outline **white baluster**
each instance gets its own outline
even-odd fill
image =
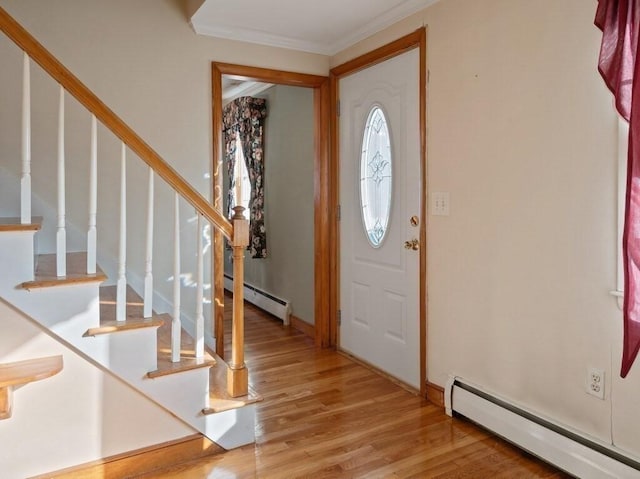
[[[152,168],[149,168],[148,185],[148,197],[146,243],[145,275],[144,286],[144,317],[148,318],[152,316],[153,282],[152,267],[153,239],[154,211],[154,173]]]
[[[64,88],[60,84],[59,95],[58,128],[57,172],[57,198],[58,200],[57,209],[56,258],[57,276],[60,277],[66,276],[66,228],[65,224],[66,218],[65,193],[65,123]]]
[[[120,203],[120,225],[119,248],[118,278],[117,283],[116,310],[116,321],[124,321],[126,318],[126,146],[123,141],[121,149],[121,180]]]
[[[204,288],[204,260],[203,243],[202,220],[202,215],[198,213],[197,220],[197,260],[196,273],[197,287],[196,292],[195,343],[195,354],[196,358],[200,358],[204,357],[204,315],[203,310]]]
[[[27,224],[31,223],[31,132],[30,79],[30,59],[25,51],[23,58],[23,76],[22,109],[21,158],[22,167],[21,178],[21,224]]]
[[[91,125],[90,169],[89,188],[89,213],[87,243],[87,274],[96,274],[97,252],[97,123],[95,115],[92,114]]]
[[[180,294],[180,232],[179,209],[179,196],[177,192],[175,195],[174,216],[174,257],[173,292],[173,312],[171,342],[171,358],[172,362],[180,362],[181,342]]]

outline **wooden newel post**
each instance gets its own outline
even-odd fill
[[[228,364],[227,379],[227,389],[230,396],[235,397],[243,396],[248,394],[248,372],[244,360],[244,299],[243,295],[244,283],[244,252],[249,243],[249,221],[245,219],[242,206],[237,206],[233,208],[235,213],[232,219],[233,227],[233,238],[232,242],[233,252],[233,270],[234,274],[233,291],[232,334],[232,343],[231,360]]]

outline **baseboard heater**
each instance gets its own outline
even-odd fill
[[[613,447],[588,438],[484,391],[480,387],[470,384],[461,378],[451,377],[445,388],[445,407],[448,415],[459,414],[495,433],[510,442],[571,475],[583,479],[631,479],[640,477],[640,461],[631,458]]]
[[[244,285],[244,299],[249,302],[275,316],[283,321],[284,325],[290,325],[290,315],[291,309],[289,301],[277,297],[256,287],[245,282]],[[224,288],[233,293],[233,278],[225,273],[224,278]]]

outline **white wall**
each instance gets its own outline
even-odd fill
[[[190,29],[182,0],[82,0],[0,0],[0,5],[18,20],[203,195],[210,197],[211,131],[211,61],[220,61],[315,74],[327,74],[329,57],[276,48],[198,36]],[[32,69],[33,96],[33,189],[47,204],[56,205],[55,175],[57,87],[35,65]],[[99,162],[98,229],[102,264],[113,281],[116,271],[119,142],[101,126],[99,132]],[[3,87],[0,97],[0,164],[17,175],[20,167],[20,101],[21,53],[9,40],[3,37],[0,41],[0,83]],[[72,100],[67,104],[67,144],[68,183],[67,218],[83,232],[86,228],[90,116]],[[140,160],[129,154],[127,195],[131,209],[128,214],[128,271],[130,283],[138,287],[144,274],[144,210],[146,202],[146,169]],[[154,276],[156,288],[161,297],[172,298],[171,285],[167,280],[172,274],[172,197],[165,185],[158,181],[157,186]],[[186,220],[194,216],[194,209],[182,204],[182,228],[183,272],[195,273],[195,224]],[[193,316],[194,288],[183,288],[183,313]],[[55,217],[44,221],[55,224]]]
[[[0,300],[0,314],[3,332],[0,336],[0,364],[56,355],[63,355],[63,370],[53,377],[23,386],[14,392],[13,417],[0,421],[0,462],[3,478],[18,479],[65,468],[136,449],[154,445],[194,434],[194,430],[116,378],[104,372],[48,335],[41,327]]]
[[[580,0],[444,0],[331,59],[334,66],[427,24],[428,28],[428,159],[429,191],[448,191],[451,195],[451,216],[428,218],[428,379],[443,386],[449,373],[458,375],[587,434],[639,455],[640,363],[624,381],[618,378],[621,353],[622,317],[609,291],[616,288],[616,120],[610,95],[597,71],[600,32],[592,25],[597,2]],[[586,369],[591,366],[604,369],[608,378],[604,402],[585,393]]]

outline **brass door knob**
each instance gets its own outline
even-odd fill
[[[419,250],[419,240],[415,238],[413,239],[405,242],[404,246],[406,250],[411,250],[415,251]]]

